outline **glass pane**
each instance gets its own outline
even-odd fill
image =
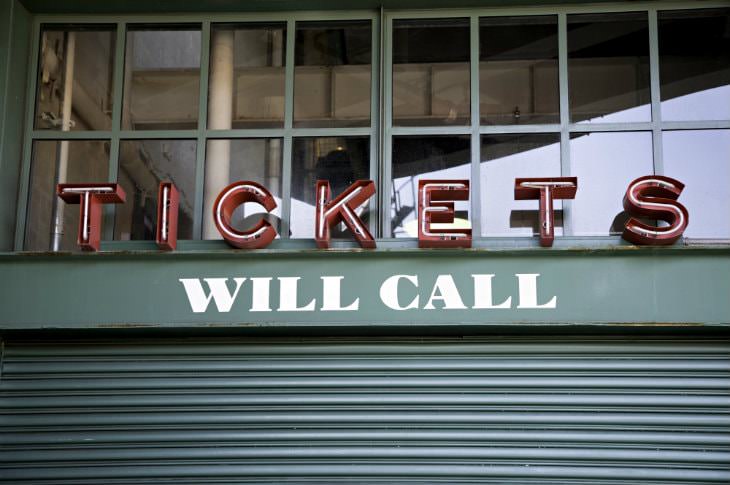
[[[124,188],[127,198],[126,203],[116,207],[115,240],[154,240],[157,221],[157,199],[160,182],[172,181],[179,192],[178,239],[194,239],[193,231],[196,161],[196,142],[192,140],[121,140],[120,145],[118,182]]]
[[[329,181],[333,198],[337,196],[352,183],[360,179],[371,179],[369,152],[370,137],[334,137],[330,138],[295,138],[293,146],[291,199],[291,238],[314,238],[315,199],[316,181],[320,179]],[[342,226],[331,231],[332,238],[344,238],[349,239],[353,236]],[[359,215],[366,224],[369,220],[369,211],[366,203]]]
[[[470,123],[470,39],[468,19],[421,19],[417,20],[395,20],[393,26],[393,124],[417,126],[436,125],[466,125]]]
[[[146,26],[132,27],[128,30],[125,63],[124,107],[123,112],[123,128],[139,130],[191,129],[197,128],[199,97],[199,85],[201,38],[199,27],[184,26],[176,27],[167,25],[163,27]]]
[[[214,25],[211,31],[208,124],[209,129],[277,128],[283,126],[284,113],[285,65],[285,23],[266,24]]]
[[[76,248],[79,212],[79,205],[68,205],[56,196],[56,183],[100,183],[108,181],[108,171],[110,142],[101,140],[75,141],[35,141],[33,145],[31,173],[24,249],[36,251],[59,250],[72,250]]]
[[[294,125],[298,127],[344,127],[369,126],[371,101],[371,41],[372,37],[370,21],[338,21],[334,22],[296,22],[294,113]]]
[[[481,193],[481,226],[482,236],[492,237],[505,236],[531,236],[539,233],[539,209],[537,200],[514,200],[514,187],[516,178],[527,177],[561,177],[560,154],[560,136],[556,134],[521,134],[519,135],[496,135],[482,136],[481,141],[480,185]],[[554,204],[555,226],[555,236],[562,236],[562,200],[556,200]]]
[[[82,27],[46,26],[42,30],[39,58],[39,69],[37,81],[35,120],[34,125],[36,129],[45,129],[67,131],[98,130],[110,130],[111,124],[113,70],[116,34],[114,26],[86,26]]]
[[[638,122],[651,120],[648,25],[647,12],[591,15],[568,15],[568,46],[569,92],[572,122]]]
[[[417,201],[418,183],[420,179],[471,179],[470,136],[402,136],[393,138],[391,210],[391,225],[392,237],[418,237],[417,217],[418,207]],[[470,217],[470,201],[455,201],[455,227],[468,228]]]
[[[523,123],[559,123],[558,50],[557,16],[540,16],[536,17],[497,17],[480,19],[480,115],[482,124],[507,125]]]
[[[282,139],[257,139],[209,140],[207,144],[203,224],[203,239],[222,239],[215,225],[213,217],[213,206],[217,197],[226,186],[237,181],[250,181],[259,183],[265,186],[275,199],[277,206],[272,213],[264,217],[280,232],[282,175]],[[254,226],[266,212],[262,206],[254,203],[247,203],[235,210],[232,216],[232,225],[239,230],[245,230]]]
[[[728,32],[730,21],[730,9],[718,9],[714,10],[688,10],[659,12],[659,42],[662,120],[713,120],[730,119],[730,36]]]
[[[675,178],[686,185],[678,200],[689,210],[689,223],[684,235],[690,238],[730,238],[730,191],[727,186],[730,181],[730,130],[689,130],[663,132],[664,171],[667,176]]]
[[[623,198],[630,182],[637,177],[654,174],[651,132],[622,132],[620,133],[588,133],[571,135],[571,163],[572,175],[578,177],[578,189],[575,200],[571,205],[571,219],[574,236],[604,236],[612,234],[621,234],[628,216],[623,212]]]

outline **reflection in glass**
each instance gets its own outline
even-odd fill
[[[24,249],[36,251],[61,250],[72,250],[76,248],[79,213],[79,206],[66,204],[56,196],[56,183],[100,183],[108,181],[109,150],[110,146],[108,141],[96,140],[72,141],[37,141],[33,142],[32,161]]]
[[[124,100],[122,124],[124,129],[146,130],[155,129],[197,129],[199,90],[201,37],[199,28],[188,26],[177,27],[166,25],[159,28],[148,26],[130,27],[127,33],[125,64]]]
[[[676,179],[686,185],[678,200],[689,210],[689,223],[684,235],[690,238],[730,238],[730,191],[727,186],[730,181],[730,130],[689,130],[685,131],[668,131],[663,133],[664,174]]]
[[[618,132],[616,133],[588,133],[571,135],[571,176],[578,176],[578,190],[574,201],[571,206],[571,219],[574,236],[603,236],[622,233],[627,216],[623,211],[622,200],[630,182],[638,177],[654,174],[651,132]]]
[[[648,21],[646,12],[568,15],[568,50],[569,90],[571,122],[634,122],[651,120],[650,105],[649,45],[648,34]]]
[[[520,134],[518,135],[496,135],[482,136],[481,141],[480,185],[481,193],[481,226],[482,236],[492,237],[511,236],[531,236],[539,233],[539,217],[538,200],[514,200],[514,187],[516,178],[527,177],[561,177],[560,154],[560,136],[556,134]],[[556,200],[553,205],[555,218],[555,236],[562,236],[562,200]]]
[[[490,17],[480,19],[480,115],[482,124],[503,125],[523,123],[559,123],[558,52],[557,16],[535,16],[531,17]]]
[[[196,163],[196,140],[121,140],[120,145],[118,181],[124,189],[127,199],[125,204],[116,205],[114,237],[117,240],[154,240],[157,220],[157,201],[159,182],[172,181],[179,191],[178,239],[194,239],[193,230]]]
[[[469,19],[419,19],[415,20],[394,20],[393,28],[393,124],[398,125],[424,126],[431,125],[465,125],[470,123],[470,44]]]
[[[231,218],[233,226],[239,230],[245,230],[254,226],[264,213],[266,218],[280,234],[282,171],[282,140],[277,138],[271,139],[257,139],[209,140],[207,145],[206,162],[204,204],[203,239],[222,239],[215,225],[213,217],[213,205],[220,192],[228,185],[237,181],[251,181],[264,185],[275,199],[277,206],[271,214],[267,214],[263,207],[255,203],[247,203],[236,209]]]
[[[41,36],[34,128],[67,131],[98,130],[109,130],[111,126],[113,67],[116,34],[114,26],[96,26],[91,25],[82,27],[68,27],[62,26],[44,27]]]
[[[284,111],[285,41],[285,23],[264,24],[215,24],[211,30],[208,127],[212,129],[274,128],[283,126]]]
[[[402,136],[393,138],[391,213],[391,229],[393,237],[418,237],[417,217],[418,207],[417,201],[418,183],[420,179],[464,179],[471,180],[470,141],[469,136]],[[455,201],[455,226],[447,226],[464,228],[471,227],[469,223],[470,201]],[[447,227],[437,224],[432,227]]]
[[[354,182],[361,179],[370,179],[369,137],[334,137],[332,138],[295,138],[293,144],[290,229],[292,238],[314,238],[315,194],[316,180],[329,180],[332,197],[336,197],[345,189]],[[352,238],[342,224],[340,227],[331,231],[332,238]],[[367,224],[369,220],[369,212],[366,204],[361,211],[361,219]]]
[[[298,127],[339,127],[370,126],[371,53],[371,41],[372,37],[370,21],[336,21],[334,22],[296,22],[296,35],[294,106],[294,125]]]
[[[713,120],[730,119],[730,9],[715,9],[713,10],[687,10],[659,12],[659,41],[662,120]]]

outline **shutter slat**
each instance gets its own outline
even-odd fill
[[[561,341],[525,337],[480,340],[320,339],[242,341],[222,340],[167,342],[159,340],[112,342],[6,342],[0,386],[0,478],[16,482],[54,484],[201,483],[466,483],[615,484],[689,484],[730,482],[730,344],[727,340],[618,339],[565,338]]]

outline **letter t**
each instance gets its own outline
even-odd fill
[[[68,204],[80,204],[80,211],[78,237],[77,243],[83,250],[98,251],[101,237],[102,205],[108,203],[124,203],[126,198],[125,193],[121,186],[115,183],[91,183],[87,184],[57,184],[57,195]]]
[[[540,245],[544,247],[548,247],[552,246],[554,238],[554,220],[553,199],[574,199],[577,189],[577,177],[560,177],[558,178],[519,178],[515,179],[514,196],[516,200],[539,199],[540,237]]]

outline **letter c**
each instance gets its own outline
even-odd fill
[[[218,230],[226,241],[233,247],[247,249],[264,248],[270,244],[276,236],[276,230],[267,220],[261,219],[256,226],[247,231],[238,231],[231,224],[231,217],[237,207],[247,202],[255,202],[260,204],[270,213],[276,206],[276,202],[268,190],[260,184],[249,181],[240,181],[227,186],[218,196],[213,207],[214,222]]]
[[[419,295],[416,295],[408,305],[404,306],[400,306],[398,299],[398,284],[401,279],[405,279],[412,283],[418,289],[418,277],[415,275],[393,275],[385,280],[381,285],[379,294],[382,302],[388,307],[394,310],[400,310],[417,309],[419,305]]]

